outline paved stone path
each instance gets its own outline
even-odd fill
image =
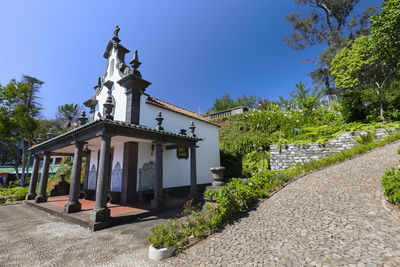
[[[158,262],[154,262],[148,259],[148,245],[147,238],[150,227],[164,222],[163,218],[152,217],[146,218],[136,223],[119,226],[96,232],[92,232],[79,226],[65,222],[61,219],[50,216],[48,214],[22,204],[15,205],[0,205],[0,266],[41,266],[115,266],[161,266],[165,264]],[[172,216],[166,213],[165,217]]]
[[[167,259],[164,263],[174,266],[349,266],[400,266],[400,218],[397,212],[387,205],[383,197],[380,181],[385,169],[398,163],[400,157],[396,153],[399,141],[356,158],[308,175],[292,183],[268,199],[262,201],[257,209],[238,222],[228,226],[221,232],[214,235],[174,258]]]
[[[262,201],[257,209],[244,218],[177,256],[161,262],[154,262],[147,258],[148,249],[147,236],[151,226],[162,223],[164,219],[153,217],[138,223],[120,226],[93,233],[78,226],[70,224],[24,205],[0,205],[0,266],[170,266],[348,266],[400,266],[400,215],[385,203],[381,190],[380,181],[385,169],[395,165],[400,159],[396,152],[399,142],[376,150],[360,157],[308,175],[292,183],[268,199]]]

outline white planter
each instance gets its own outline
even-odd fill
[[[171,256],[176,249],[176,246],[172,246],[172,247],[158,249],[153,246],[154,245],[150,245],[149,248],[149,258],[153,260],[162,260],[171,257]]]

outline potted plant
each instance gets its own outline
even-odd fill
[[[149,249],[149,258],[155,260],[162,260],[167,258],[171,256],[175,252],[178,247],[179,242],[182,241],[185,237],[184,229],[182,223],[176,219],[169,219],[166,224],[159,225],[151,229],[152,233],[148,236],[148,240],[150,244]]]

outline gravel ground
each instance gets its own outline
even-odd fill
[[[0,266],[169,266],[346,266],[400,266],[400,215],[386,203],[381,191],[380,180],[386,168],[394,166],[400,158],[396,153],[399,141],[356,158],[308,175],[292,183],[268,199],[262,201],[256,210],[249,212],[248,216],[243,218],[177,256],[161,262],[150,261],[147,257],[148,250],[147,235],[153,225],[162,223],[164,219],[152,217],[134,224],[120,226],[93,233],[79,226],[73,225],[21,204],[0,206]],[[172,214],[164,214],[165,218]]]
[[[250,212],[248,216],[228,226],[222,231],[173,258],[168,259],[164,262],[175,266],[349,266],[400,266],[400,216],[385,202],[380,184],[380,180],[386,168],[394,166],[400,158],[396,153],[399,141],[356,158],[310,174],[292,183],[270,198],[262,201],[257,209]]]

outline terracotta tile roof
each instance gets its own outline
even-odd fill
[[[146,103],[154,105],[171,111],[190,117],[207,123],[220,127],[218,124],[214,123],[211,122],[199,115],[194,112],[179,107],[156,98],[149,96],[148,97]]]

